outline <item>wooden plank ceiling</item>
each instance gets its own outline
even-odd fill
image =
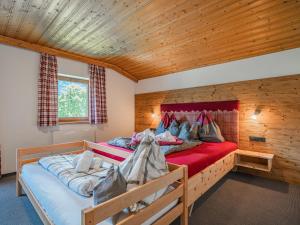
[[[95,59],[118,68],[130,77],[131,75],[138,80],[190,69],[288,49],[300,47],[300,0],[245,0],[241,1],[229,0],[101,0],[0,0],[0,35],[40,46],[44,46],[69,52]],[[6,40],[1,42],[11,42]]]

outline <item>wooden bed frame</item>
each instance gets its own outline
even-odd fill
[[[236,153],[240,150],[236,149],[238,150],[233,151],[217,161],[191,177],[188,179],[187,203],[189,207],[202,195],[223,177],[237,166],[236,163]],[[101,152],[113,152],[113,154],[119,156],[123,158],[127,158],[131,153],[126,151],[120,151],[108,146],[101,146]]]
[[[219,126],[225,139],[237,143],[239,138],[239,100],[231,100],[229,101],[199,102],[166,104],[161,104],[160,107],[161,115],[169,114],[175,115],[176,118],[180,120],[183,118],[191,123],[196,120],[201,112],[206,111],[212,116]],[[199,172],[188,179],[188,206],[191,206],[190,213],[192,213],[193,203],[217,182],[236,166],[236,150],[235,150]]]
[[[188,225],[188,207],[187,184],[188,180],[187,175],[187,167],[169,164],[170,173],[136,188],[96,206],[85,209],[82,210],[81,220],[81,225],[94,225],[112,216],[126,208],[163,188],[171,184],[175,184],[175,189],[157,200],[147,207],[135,213],[130,214],[129,216],[117,223],[119,225],[140,224],[153,216],[161,210],[177,199],[179,199],[178,204],[158,219],[154,224],[159,225],[169,224],[180,216],[182,225]],[[54,154],[78,154],[89,149],[97,149],[111,154],[115,154],[124,157],[124,153],[109,149],[103,149],[101,145],[86,141],[78,141],[69,143],[30,148],[23,148],[17,149],[17,165],[16,188],[16,193],[18,197],[22,194],[22,190],[26,193],[28,197],[42,221],[46,225],[53,225],[53,223],[45,211],[39,203],[34,194],[22,179],[22,165],[38,161],[42,156]],[[121,162],[102,156],[105,160],[118,165]]]
[[[235,168],[235,154],[236,150],[235,150],[217,161],[198,173],[194,175],[188,179],[188,206],[190,206],[201,196],[216,183],[229,172],[233,169]]]

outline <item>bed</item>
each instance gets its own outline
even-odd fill
[[[16,192],[18,197],[25,192],[44,224],[83,225],[87,225],[132,224],[169,224],[180,215],[182,224],[188,224],[187,217],[188,212],[187,205],[187,192],[186,188],[187,182],[187,171],[186,167],[169,164],[170,172],[163,176],[138,187],[96,206],[93,206],[92,199],[83,197],[75,193],[69,189],[54,176],[40,166],[37,162],[42,156],[54,154],[78,154],[88,149],[101,149],[109,154],[125,156],[119,151],[103,149],[98,144],[86,141],[79,141],[70,143],[30,148],[22,148],[17,150],[17,173]],[[135,213],[128,213],[125,208],[169,185],[172,185],[174,189],[169,192],[145,208]],[[119,161],[103,156],[107,163],[119,164]],[[115,214],[119,214],[119,218],[115,220]]]
[[[232,101],[204,102],[192,103],[162,104],[161,107],[161,113],[162,117],[166,113],[175,115],[179,119],[183,117],[192,123],[198,116],[200,112],[205,111],[210,113],[219,126],[226,141],[221,143],[204,143],[191,149],[186,150],[168,155],[166,157],[168,162],[179,165],[188,165],[188,206],[191,206],[194,202],[220,179],[235,167],[235,154],[238,150],[239,130],[239,100],[234,100]],[[95,150],[96,153],[103,155],[118,161],[124,160],[133,150],[112,146],[104,142],[98,143],[103,147],[99,150]],[[102,150],[105,149],[107,150],[112,149],[116,152],[123,152],[116,155]]]
[[[209,143],[205,142],[200,145],[187,150],[182,151],[170,154],[166,156],[166,161],[173,164],[182,165],[186,165],[188,168],[188,177],[191,177],[228,154],[234,151],[238,148],[236,143],[227,141],[220,143]],[[124,160],[128,153],[130,154],[133,150],[115,146],[110,145],[105,142],[100,142],[99,145],[108,148],[112,148],[118,151],[124,152],[125,155],[123,157],[114,155],[113,154],[109,154],[100,150],[94,150],[95,153],[111,158],[120,162]]]

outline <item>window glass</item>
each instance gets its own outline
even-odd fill
[[[88,113],[89,115],[88,106],[88,99],[89,85],[87,80],[83,80],[79,79],[63,77],[59,76],[58,83],[58,115],[59,119],[70,118],[80,118],[84,119],[84,118],[88,119]]]

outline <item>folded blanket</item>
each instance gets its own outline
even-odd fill
[[[77,173],[73,165],[73,161],[76,155],[56,155],[54,156],[44,157],[39,160],[39,164],[44,168],[49,171],[59,179],[63,183],[72,190],[77,193],[83,196],[90,197],[94,188],[99,181],[99,179],[106,176],[108,169],[107,167],[101,167],[97,169],[89,169],[88,172]]]
[[[102,159],[98,157],[94,157],[91,162],[89,169],[97,169],[101,168],[102,164],[103,166],[103,161]],[[81,154],[80,154],[76,156],[75,156],[72,162],[73,167],[76,168],[79,158],[80,160]]]
[[[86,151],[81,154],[80,155],[78,159],[77,164],[75,168],[76,172],[88,172],[92,162],[93,158],[93,152],[89,151]]]

